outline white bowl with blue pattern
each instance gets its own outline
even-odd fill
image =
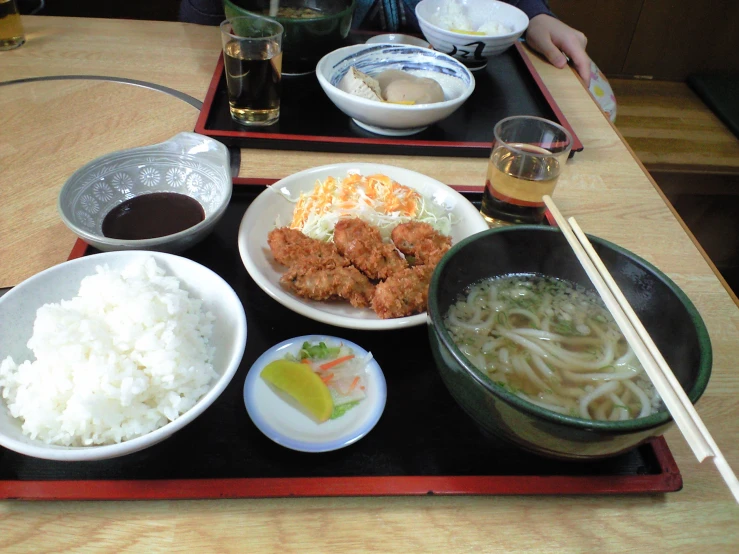
[[[102,251],[133,250],[153,250],[172,253],[180,252],[194,245],[210,233],[225,211],[231,197],[232,189],[228,150],[223,144],[208,137],[194,133],[183,132],[160,144],[117,151],[95,159],[76,171],[64,184],[58,197],[58,210],[63,221],[75,234],[90,245]],[[198,201],[205,213],[204,221],[180,232],[160,237],[137,240],[116,239],[105,236],[102,231],[103,220],[112,209],[125,201],[137,196],[158,192],[172,192],[186,195]]]
[[[449,116],[467,100],[474,90],[476,82],[470,71],[459,61],[445,54],[418,46],[389,44],[364,44],[340,48],[324,56],[317,65],[316,74],[321,86],[331,101],[362,128],[376,134],[391,136],[403,136],[417,133]],[[432,78],[440,84],[444,92],[445,101],[429,104],[404,105],[365,99],[345,92],[336,87],[351,66],[373,77],[388,69],[404,71],[417,76]]]
[[[447,28],[445,17],[449,8],[449,0],[423,0],[416,5],[415,12],[422,32],[427,41],[438,51],[446,53],[475,69],[485,67],[487,58],[501,54],[515,43],[528,28],[529,20],[526,14],[518,8],[510,4],[496,0],[453,0],[463,15],[475,30],[485,23],[496,22],[506,27],[507,31],[492,35],[479,35],[453,31]]]

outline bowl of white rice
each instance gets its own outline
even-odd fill
[[[528,28],[529,20],[523,11],[507,3],[494,0],[423,0],[417,4],[415,11],[420,27],[427,41],[437,50],[450,55],[469,65],[471,69],[484,66],[485,60],[503,52],[514,44]]]
[[[166,253],[142,251],[120,251],[87,256],[60,264],[31,277],[0,298],[0,446],[29,456],[60,461],[83,461],[113,458],[142,450],[162,441],[190,423],[218,399],[236,373],[245,349],[247,326],[243,305],[233,289],[213,271],[191,260]]]

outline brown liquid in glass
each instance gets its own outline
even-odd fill
[[[102,228],[103,235],[109,238],[128,240],[139,240],[160,237],[176,233],[191,227],[204,220],[205,216],[204,209],[198,201],[186,195],[169,192],[157,192],[138,196],[125,201],[114,208],[104,217]]]

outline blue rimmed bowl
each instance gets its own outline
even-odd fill
[[[421,47],[397,44],[364,44],[341,48],[326,55],[318,63],[316,73],[319,83],[331,101],[357,124],[364,129],[380,135],[399,136],[414,134],[449,116],[463,104],[474,91],[475,81],[471,72],[459,61],[445,54]],[[352,66],[364,73],[373,76],[390,69],[405,71],[417,76],[432,78],[440,84],[444,92],[444,101],[431,104],[406,105],[375,101],[354,96],[339,89],[337,85]]]

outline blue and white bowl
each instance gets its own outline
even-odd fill
[[[338,49],[324,56],[317,65],[316,74],[321,86],[332,102],[343,112],[353,119],[356,124],[373,133],[391,136],[401,136],[417,133],[450,115],[464,103],[474,90],[475,82],[473,75],[462,63],[445,54],[421,47],[397,44],[363,44]],[[361,98],[342,91],[337,86],[341,79],[352,66],[364,73],[373,76],[390,69],[405,71],[417,76],[433,78],[440,84],[444,92],[445,101],[431,104],[405,105],[382,102]]]
[[[496,0],[453,0],[463,14],[476,30],[481,25],[493,21],[505,26],[509,31],[493,35],[476,35],[453,31],[446,28],[443,21],[446,11],[450,8],[448,0],[423,0],[416,5],[415,13],[424,36],[434,49],[448,54],[474,67],[481,68],[487,59],[502,53],[514,44],[528,28],[529,20],[525,13],[515,6]]]

